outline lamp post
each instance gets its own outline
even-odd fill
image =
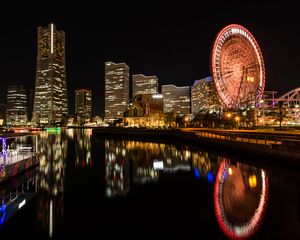
[[[187,125],[188,119],[187,115],[185,118],[184,116],[184,122],[186,128]]]
[[[231,124],[230,123],[230,119],[232,115],[229,111],[226,115],[228,119],[228,127],[229,129]]]
[[[238,116],[236,116],[235,119],[237,123],[237,129],[239,127],[239,123],[240,117]]]

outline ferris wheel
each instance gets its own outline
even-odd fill
[[[265,70],[263,58],[259,46],[251,33],[245,28],[236,24],[231,24],[222,29],[217,36],[213,46],[211,58],[211,69],[214,82],[222,104],[226,108],[239,108],[245,106],[251,102],[259,102],[260,99],[264,90],[265,82]]]

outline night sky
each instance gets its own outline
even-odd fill
[[[183,6],[174,4],[167,6],[152,5],[144,3],[133,8],[133,5],[105,5],[88,9],[45,9],[34,8],[32,12],[21,11],[22,7],[2,9],[0,16],[1,33],[0,44],[0,69],[1,89],[0,102],[6,103],[7,84],[21,84],[29,88],[34,88],[37,50],[37,26],[45,26],[51,22],[55,23],[58,30],[64,30],[66,35],[66,59],[69,108],[70,114],[74,113],[74,90],[80,88],[92,89],[93,98],[93,114],[103,116],[104,110],[104,61],[125,62],[130,66],[130,75],[141,73],[147,75],[157,75],[161,84],[192,85],[194,80],[205,77],[210,75],[209,62],[212,44],[218,32],[228,24],[235,23],[243,25],[253,34],[261,48],[266,68],[266,90],[276,90],[281,95],[287,91],[300,86],[300,68],[299,64],[300,48],[300,12],[298,7],[291,5],[287,7],[274,4],[270,5],[252,4],[247,5],[237,7],[233,5],[216,3],[209,6],[199,7],[195,5]]]

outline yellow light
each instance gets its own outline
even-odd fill
[[[236,118],[235,116],[235,120],[238,121],[241,119],[237,116]]]
[[[249,185],[251,188],[255,188],[257,186],[257,182],[256,175],[251,175],[250,177],[249,175],[248,182],[249,180]]]
[[[50,27],[51,25],[51,31],[50,29],[51,35],[51,40],[50,51],[51,55],[54,51],[54,27],[52,23],[51,23]]]
[[[247,76],[247,81],[252,82],[254,82],[254,77]]]
[[[231,113],[227,113],[227,117],[230,118],[231,117]]]
[[[231,175],[232,175],[232,168],[230,166],[228,169],[228,174]]]

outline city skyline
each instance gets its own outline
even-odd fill
[[[96,15],[90,14],[84,9],[81,13],[77,10],[67,15],[64,9],[54,10],[50,9],[42,13],[38,12],[25,18],[21,12],[12,18],[5,15],[1,16],[1,25],[3,32],[7,33],[0,39],[2,54],[0,73],[5,91],[1,92],[0,103],[6,103],[5,93],[8,85],[25,85],[27,89],[34,89],[37,48],[37,26],[47,26],[51,21],[61,30],[66,33],[66,60],[68,95],[70,103],[70,113],[74,113],[75,89],[84,88],[93,89],[93,114],[104,116],[104,61],[125,62],[130,68],[130,76],[140,73],[146,75],[156,75],[160,81],[160,85],[171,84],[178,86],[192,85],[193,81],[210,75],[209,63],[212,44],[218,32],[226,25],[232,23],[241,24],[251,31],[261,47],[266,67],[266,90],[273,90],[278,91],[278,96],[299,86],[298,81],[300,70],[297,66],[297,57],[300,53],[297,43],[297,24],[299,16],[293,13],[293,6],[279,8],[276,4],[272,7],[261,5],[258,9],[254,6],[248,8],[223,6],[218,7],[212,12],[209,7],[204,7],[199,11],[184,8],[180,11],[176,7],[167,13],[162,9],[157,9],[153,13],[153,18],[145,17],[154,9],[145,7],[144,12],[128,11],[122,13],[118,7],[115,13],[100,13]],[[283,18],[281,14],[289,11],[289,15]],[[268,9],[271,15],[264,16]]]

